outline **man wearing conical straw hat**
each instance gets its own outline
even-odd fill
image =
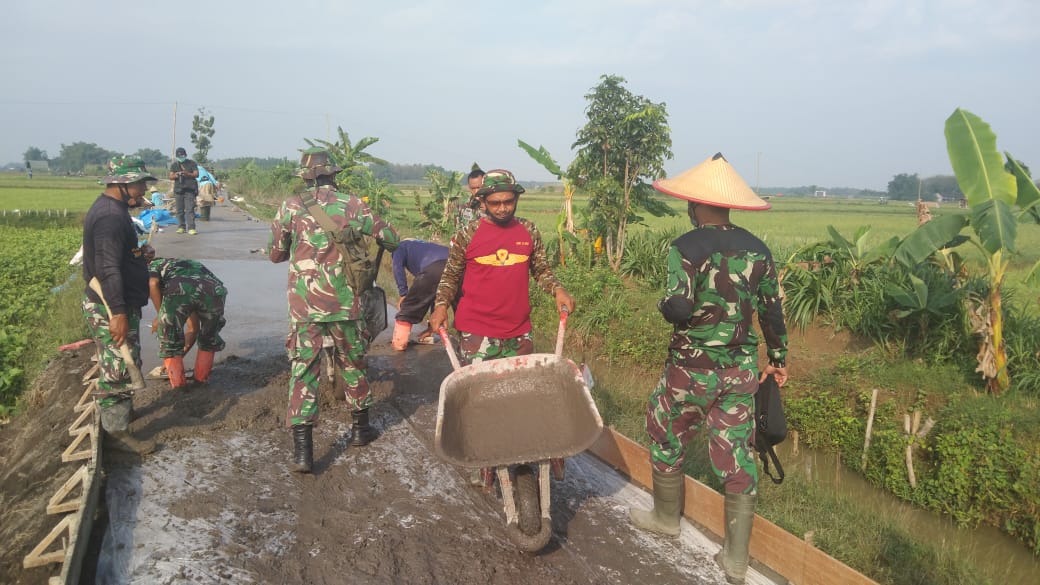
[[[670,535],[679,535],[682,506],[683,467],[687,443],[704,424],[709,428],[709,456],[714,471],[724,485],[726,530],[723,550],[715,557],[730,584],[744,583],[748,562],[748,551],[757,491],[758,473],[753,456],[754,438],[754,395],[759,385],[758,340],[751,321],[756,311],[767,349],[768,364],[761,370],[761,379],[772,373],[781,387],[786,381],[787,338],[775,266],[769,249],[759,238],[730,222],[730,209],[765,210],[771,205],[757,196],[720,153],[674,178],[655,181],[654,189],[688,201],[688,215],[695,229],[674,240],[667,257],[667,296],[659,302],[659,310],[674,327],[663,376],[649,398],[646,416],[653,474],[654,508],[650,511],[631,509],[631,521],[640,528]]]

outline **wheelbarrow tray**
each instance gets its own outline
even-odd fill
[[[570,360],[554,354],[531,354],[487,361],[459,368],[446,377],[441,384],[434,446],[436,453],[447,462],[464,467],[490,467],[523,463],[573,456],[587,449],[599,436],[603,427],[602,420],[578,367]]]

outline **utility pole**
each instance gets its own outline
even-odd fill
[[[177,103],[175,100],[173,111],[173,121],[172,136],[171,155],[170,160],[171,162],[175,159],[176,143],[176,134],[177,112]]]

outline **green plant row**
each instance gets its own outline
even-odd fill
[[[0,225],[0,249],[4,250],[5,260],[0,266],[0,408],[9,409],[25,389],[27,350],[38,329],[46,323],[45,317],[52,308],[53,298],[52,289],[62,286],[77,269],[68,263],[81,243],[81,229],[77,227],[14,227]]]

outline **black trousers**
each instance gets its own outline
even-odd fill
[[[397,315],[396,320],[416,324],[421,322],[432,307],[435,300],[437,287],[447,260],[442,260],[427,265],[419,274],[415,276]]]

